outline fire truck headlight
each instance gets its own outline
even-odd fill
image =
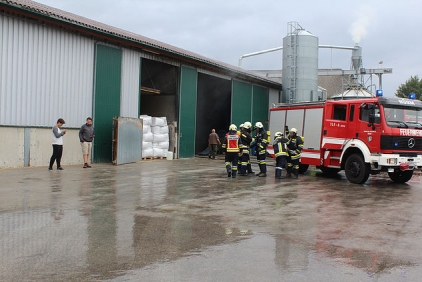
[[[391,165],[397,165],[397,158],[389,158],[388,160],[387,158],[387,163]]]

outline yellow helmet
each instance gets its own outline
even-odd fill
[[[229,131],[237,131],[237,126],[235,124],[231,124],[229,127]]]

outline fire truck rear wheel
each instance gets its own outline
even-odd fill
[[[346,176],[349,181],[349,182],[357,184],[362,184],[366,182],[368,180],[370,172],[370,165],[365,163],[363,157],[359,154],[351,154],[347,159],[345,165],[345,172]]]
[[[408,181],[412,178],[413,174],[413,170],[407,170],[403,171],[399,170],[397,170],[394,172],[388,173],[389,176],[392,181],[396,183],[404,183]]]

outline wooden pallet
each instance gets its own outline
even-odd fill
[[[162,160],[167,158],[165,157],[144,157],[146,158],[142,158],[142,160]]]

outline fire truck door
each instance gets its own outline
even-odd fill
[[[347,115],[347,109],[346,105],[333,105],[327,110],[326,117],[324,122],[323,141],[323,149],[330,151],[336,151],[341,150],[347,138],[348,128],[348,124],[346,119]]]
[[[357,127],[355,133],[355,138],[356,138],[362,141],[367,145],[371,152],[375,152],[379,150],[380,144],[381,135],[380,114],[379,106],[376,104],[363,104],[358,108],[359,115],[356,123],[355,123]]]

